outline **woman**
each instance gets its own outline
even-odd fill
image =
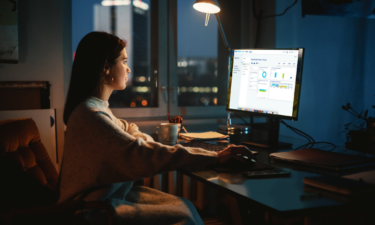
[[[137,126],[115,117],[109,108],[108,100],[113,90],[123,90],[126,86],[127,75],[132,70],[126,65],[127,53],[125,49],[126,43],[115,36],[102,32],[93,32],[86,35],[78,45],[73,65],[70,84],[64,111],[64,122],[67,126],[63,162],[60,175],[61,180],[60,189],[60,202],[76,199],[83,199],[87,201],[95,201],[99,200],[108,202],[115,208],[117,216],[117,224],[204,224],[194,207],[188,200],[174,196],[143,186],[133,186],[133,181],[167,171],[172,171],[178,168],[199,164],[204,165],[223,163],[233,158],[242,161],[236,154],[241,153],[251,157],[251,153],[243,147],[237,146],[228,148],[219,153],[212,152],[197,148],[186,148],[180,145],[172,146],[167,146],[153,141],[151,137],[139,131]],[[99,210],[94,210],[86,213],[86,218],[92,223],[105,223],[105,214]]]

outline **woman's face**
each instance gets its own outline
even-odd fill
[[[121,90],[125,89],[128,75],[131,71],[127,64],[127,54],[125,48],[121,51],[121,52],[119,57],[116,59],[116,63],[114,65],[109,68],[109,84],[113,89],[114,90]]]

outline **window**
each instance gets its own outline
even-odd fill
[[[212,15],[207,27],[205,24],[205,19],[206,15],[195,10],[192,6],[195,1],[183,0],[177,0],[177,57],[178,95],[178,106],[208,106],[217,105],[217,81],[218,77],[217,68],[217,40],[218,28],[216,18]]]
[[[114,34],[127,41],[128,64],[132,71],[129,75],[127,87],[124,91],[114,91],[109,101],[111,109],[116,116],[126,118],[149,117],[165,117],[168,111],[171,115],[191,116],[195,117],[200,116],[225,115],[226,92],[216,84],[223,78],[226,82],[227,77],[220,77],[217,72],[218,68],[217,54],[218,30],[216,19],[212,14],[208,26],[204,26],[206,14],[195,11],[192,6],[195,0],[162,1],[152,0],[87,0],[85,1],[72,1],[72,47],[74,53],[82,37],[92,31],[103,31]],[[220,98],[219,91],[224,92]]]
[[[158,107],[156,86],[151,84],[156,82],[151,75],[151,70],[150,55],[151,51],[150,36],[150,21],[151,17],[150,6],[150,0],[146,1],[119,1],[115,2],[110,0],[104,0],[99,4],[94,4],[94,31],[104,31],[115,35],[125,40],[130,44],[127,46],[128,64],[132,71],[128,76],[127,89],[113,92],[109,100],[109,102],[112,108],[145,107]]]
[[[166,101],[159,101],[159,91],[163,91],[158,85],[159,78],[158,69],[158,49],[159,47],[158,38],[151,38],[151,33],[157,33],[158,29],[158,12],[157,1],[153,0],[119,0],[115,1],[107,0],[91,0],[89,1],[72,1],[72,49],[74,53],[79,42],[87,33],[94,31],[104,31],[115,35],[122,39],[126,40],[128,44],[126,48],[128,56],[128,64],[132,71],[128,77],[127,89],[120,91],[114,91],[109,100],[110,106],[117,117],[144,117],[165,115],[167,110]],[[167,91],[164,85],[164,91]]]
[[[177,31],[174,37],[176,42],[177,54],[175,54],[176,60],[169,62],[177,68],[171,68],[169,80],[171,85],[170,89],[174,90],[178,95],[173,95],[170,105],[170,113],[175,114],[193,116],[202,116],[225,115],[226,94],[220,96],[219,91],[227,93],[219,87],[220,80],[227,80],[227,77],[220,77],[218,70],[218,25],[214,15],[210,15],[209,21],[207,27],[205,24],[206,14],[197,11],[192,7],[196,0],[177,0],[174,6],[170,6],[171,11],[177,11],[177,15],[173,19],[177,20],[176,27],[174,27]]]

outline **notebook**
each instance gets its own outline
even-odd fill
[[[182,138],[189,140],[211,140],[220,139],[224,139],[228,138],[228,135],[225,135],[217,132],[209,131],[210,132],[192,133],[181,133],[178,135]]]
[[[339,171],[355,168],[362,166],[374,165],[375,159],[374,157],[368,157],[352,155],[345,154],[341,153],[331,152],[317,149],[310,148],[304,149],[294,151],[271,153],[270,157],[276,160],[281,160],[299,164],[310,166],[318,168]]]

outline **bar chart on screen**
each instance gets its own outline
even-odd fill
[[[276,68],[271,68],[270,72],[271,76],[270,75],[270,80],[288,81],[293,81],[295,80],[295,76],[296,70],[295,68],[280,68],[274,67]]]
[[[293,83],[286,83],[274,82],[270,82],[270,88],[286,89],[293,89]]]
[[[293,101],[294,97],[294,83],[292,82],[285,82],[275,81],[271,81],[269,84],[269,89],[268,98],[271,99],[289,101]]]
[[[258,90],[257,94],[257,98],[268,98],[268,91],[269,87],[267,82],[259,82],[258,85],[257,91]]]

